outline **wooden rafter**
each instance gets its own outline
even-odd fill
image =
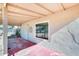
[[[22,23],[20,24],[26,23],[24,22],[29,22],[29,21],[38,19],[46,17],[50,15],[51,15],[53,14],[48,14],[48,15],[40,17],[29,19],[25,21]]]
[[[10,13],[16,14],[24,16],[36,17],[39,17],[37,16],[30,15],[28,14],[24,14],[12,11],[7,11]]]
[[[41,17],[36,17],[38,18],[34,18],[26,20],[21,23],[22,24],[28,21],[38,19],[43,18]],[[44,15],[43,17],[45,17]]]
[[[64,3],[60,3],[62,8],[64,9],[62,10],[66,10],[66,9],[63,4]]]
[[[7,11],[10,13],[21,15],[26,16],[35,17],[39,17],[37,16],[30,15],[28,14],[24,14],[12,11]],[[1,12],[1,8],[0,10]]]
[[[46,7],[38,3],[34,3],[38,6],[39,6],[44,9],[50,12],[50,13],[54,13],[54,12],[50,10]]]
[[[47,15],[34,11],[26,8],[20,7],[20,6],[8,3],[8,5],[13,7],[21,9],[29,12],[37,14],[42,16],[46,16]]]
[[[0,13],[1,11],[0,16],[2,14],[2,10],[0,8]]]

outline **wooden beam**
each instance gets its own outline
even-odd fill
[[[37,16],[30,15],[28,14],[24,14],[12,11],[10,11],[8,10],[9,13],[18,14],[19,15],[26,16],[35,17],[39,17]],[[1,8],[0,10],[1,12]]]
[[[66,11],[66,9],[63,4],[64,3],[60,3],[60,4],[64,11],[65,9]]]
[[[46,7],[38,3],[34,3],[38,6],[39,6],[44,9],[51,13],[55,13],[54,12],[50,10]]]
[[[0,9],[0,15],[2,15],[2,11]]]
[[[10,13],[16,14],[24,16],[36,17],[39,17],[37,16],[30,15],[28,14],[24,14],[12,11],[7,11]]]
[[[43,17],[37,17],[38,18],[34,18],[26,20],[21,23],[22,24],[29,21],[39,19]],[[44,17],[46,16],[42,16]]]
[[[31,19],[29,19],[25,21],[22,23],[20,24],[26,23],[24,22],[29,22],[29,21],[38,19],[46,17],[50,15],[51,15],[53,14],[49,14],[45,16],[44,16]]]
[[[20,6],[8,3],[8,5],[13,7],[21,9],[29,12],[37,14],[42,16],[46,16],[47,15],[34,11],[26,8],[20,7]]]

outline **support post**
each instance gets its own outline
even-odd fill
[[[8,30],[7,32],[8,28],[8,23],[7,10],[7,6],[8,5],[4,4],[2,6],[2,16],[3,28],[3,54],[7,54],[7,45],[8,47],[7,40],[8,42],[7,37]]]

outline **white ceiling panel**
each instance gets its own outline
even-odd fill
[[[65,9],[66,7],[66,9],[74,6],[78,4],[76,3],[64,3],[63,5]]]
[[[44,6],[53,12],[57,12],[63,10],[63,9],[59,3],[47,3],[49,4],[43,3],[45,4],[40,4]]]

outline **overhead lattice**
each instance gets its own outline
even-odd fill
[[[65,3],[61,4],[63,3],[7,3],[8,16],[8,20],[9,24],[14,25],[19,25],[29,20],[31,20],[39,18],[52,14],[63,11],[76,5],[78,4],[76,3],[77,4],[73,3],[69,4],[70,3],[63,4]],[[1,4],[0,6],[1,8]]]

